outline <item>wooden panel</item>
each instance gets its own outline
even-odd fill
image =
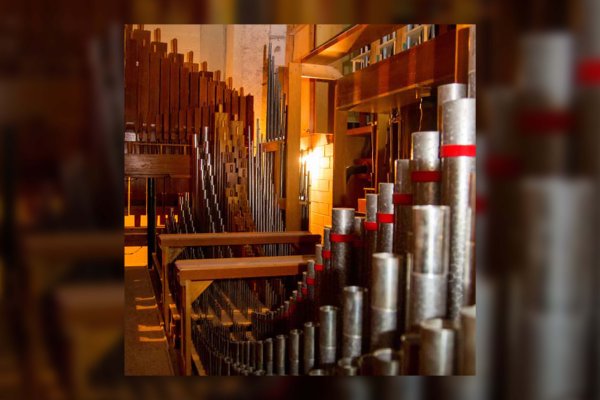
[[[138,70],[139,74],[138,79],[138,125],[141,126],[141,123],[147,123],[149,104],[149,85],[150,65],[149,42],[144,42],[144,44],[137,49],[139,49],[138,58]],[[150,31],[145,31],[149,35]]]
[[[175,62],[171,61],[170,70],[170,86],[169,91],[170,93],[169,98],[170,104],[169,109],[172,111],[179,111],[179,84],[181,65]]]
[[[373,128],[373,126],[369,125],[368,126],[364,126],[347,130],[347,135],[352,136],[371,136]]]
[[[125,65],[125,123],[133,123],[136,121],[137,113],[137,89],[138,84],[137,82],[138,78],[137,55],[137,42],[131,38],[126,44]]]
[[[300,170],[300,148],[301,126],[301,64],[297,63],[290,63],[288,71],[289,72],[288,91],[288,121],[287,144],[287,158],[286,173],[288,177],[293,177],[297,176]],[[301,217],[299,202],[294,200],[299,198],[299,179],[286,179],[286,198],[293,199],[286,202],[286,229],[291,230],[296,230],[300,229]]]
[[[363,24],[357,24],[340,33],[325,43],[319,46],[302,58],[301,63],[323,64],[326,65],[331,63],[351,52],[373,42],[390,33],[401,28],[404,25],[380,24],[375,24],[371,25]]]
[[[164,114],[169,112],[169,99],[170,77],[170,68],[171,66],[169,61],[166,57],[160,60],[160,77],[160,112]]]
[[[181,234],[163,234],[159,235],[158,240],[160,247],[208,246],[231,245],[250,245],[273,244],[314,244],[319,243],[321,239],[319,235],[304,231],[289,231],[285,232],[247,232],[213,233]]]
[[[180,94],[180,109],[183,110],[188,108],[189,104],[190,82],[190,72],[188,68],[182,67],[180,71],[180,90],[179,88]]]
[[[306,255],[302,256],[295,255],[291,256],[257,257],[218,259],[186,260],[180,260],[175,262],[179,282],[190,280],[204,280],[227,279],[249,278],[296,275],[301,273],[304,265],[310,260],[314,259],[314,255]]]
[[[359,104],[391,96],[419,86],[436,86],[454,81],[456,36],[454,32],[449,32],[408,50],[397,54],[364,69],[348,75],[337,81],[336,103],[338,108],[347,110]],[[389,113],[389,109],[380,111]]]
[[[148,108],[148,123],[154,123],[159,112],[160,108],[160,69],[161,55],[154,51],[150,53],[149,79]]]
[[[134,154],[124,154],[124,172],[125,176],[147,177],[165,176],[180,177],[191,177],[190,165],[191,161],[189,156],[179,155]]]

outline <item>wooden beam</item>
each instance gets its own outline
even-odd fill
[[[286,229],[291,231],[300,229],[301,217],[299,198],[299,179],[297,179],[300,169],[300,149],[301,127],[301,64],[297,63],[290,63],[288,71],[289,72],[288,83],[289,87],[288,92],[288,131],[287,135],[286,196],[291,201],[286,201]]]
[[[185,155],[149,154],[124,154],[124,176],[149,177],[165,176],[180,177],[191,177],[191,165],[190,156]]]
[[[311,233],[306,231],[287,231],[285,232],[254,232],[198,233],[194,234],[161,234],[158,238],[158,242],[161,248],[168,247],[207,246],[236,245],[286,244],[313,244],[320,243],[320,235]]]
[[[359,111],[374,112],[389,112],[391,106],[400,106],[409,101],[418,101],[421,87],[434,87],[441,84],[450,83],[455,80],[455,59],[456,33],[452,31],[410,49],[399,53],[357,72],[345,76],[337,81],[336,105],[339,109],[348,110],[359,110],[356,106],[374,105],[373,109],[362,109]]]
[[[301,273],[303,267],[309,260],[314,259],[314,255],[294,255],[288,256],[254,257],[210,259],[184,260],[179,260],[175,262],[176,269],[179,282],[192,281],[203,281],[223,279],[258,278],[258,277],[291,276],[296,275]]]
[[[335,80],[339,79],[343,77],[342,73],[335,68],[331,66],[327,65],[311,64],[305,64],[301,64],[302,72],[302,78],[316,79],[321,80]]]

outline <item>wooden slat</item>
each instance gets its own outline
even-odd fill
[[[257,257],[218,259],[184,260],[180,260],[175,262],[178,278],[180,282],[188,280],[196,281],[201,280],[230,279],[297,275],[301,273],[303,267],[309,260],[314,259],[314,255],[294,256]]]
[[[137,41],[133,39],[126,40],[125,69],[125,123],[135,123],[137,116],[137,108],[138,104],[137,101],[138,79],[137,54]]]
[[[147,123],[149,104],[149,91],[150,69],[150,55],[149,48],[150,50],[149,42],[144,42],[144,44],[139,47],[138,62],[138,124],[140,127],[142,123]],[[146,31],[149,35],[151,31]]]
[[[377,103],[385,100],[391,100],[397,107],[402,106],[401,102],[417,101],[414,91],[419,89],[419,87],[436,86],[454,81],[456,33],[452,31],[410,49],[399,53],[357,72],[347,75],[336,81],[336,105],[338,109],[347,110],[357,106],[373,105],[373,109],[368,109],[369,112],[384,111],[377,109]],[[381,108],[389,111],[391,105],[387,101]],[[399,95],[398,99],[393,99],[395,95]],[[354,108],[354,110],[365,111],[362,109]]]
[[[370,126],[364,126],[356,128],[348,129],[346,134],[350,136],[370,136],[372,133],[374,127],[369,125]]]
[[[170,69],[171,65],[170,62],[167,58],[163,58],[160,62],[160,112],[164,114],[169,112],[169,99],[170,77]]]
[[[186,155],[131,154],[124,154],[124,172],[125,176],[148,177],[164,176],[181,177],[191,177],[190,164],[190,157]]]
[[[273,244],[315,244],[321,241],[320,235],[311,233],[307,231],[290,231],[286,232],[253,232],[209,233],[183,234],[161,234],[158,239],[160,247],[212,246],[229,245],[250,245]]]
[[[170,103],[169,108],[171,112],[179,110],[179,89],[180,81],[179,83],[180,75],[181,65],[175,61],[171,60],[170,71],[170,77],[169,100]]]
[[[161,55],[153,50],[150,54],[149,77],[148,109],[148,122],[151,123],[155,122],[156,118],[160,110],[160,69]]]

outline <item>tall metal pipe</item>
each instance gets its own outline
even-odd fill
[[[329,369],[335,365],[337,346],[337,329],[338,307],[328,305],[320,307],[320,326],[319,345],[321,366],[326,369]]]
[[[475,100],[469,98],[445,102],[442,107],[443,117],[441,157],[443,174],[442,189],[442,204],[450,206],[450,259],[448,279],[448,316],[452,319],[459,319],[460,309],[466,305],[474,286],[471,276],[471,250],[470,243],[474,206],[471,201],[475,177]]]
[[[300,372],[300,339],[301,333],[298,329],[294,329],[290,331],[289,338],[289,375],[298,376]]]
[[[412,267],[409,297],[408,321],[407,330],[417,331],[422,321],[435,318],[442,318],[446,317],[448,256],[449,206],[413,206],[412,215],[412,226],[410,240]]]
[[[408,250],[407,234],[410,228],[410,214],[413,203],[412,190],[412,183],[410,179],[410,159],[397,159],[395,169],[396,173],[393,199],[394,205],[394,240],[393,253],[404,256]]]
[[[445,376],[454,374],[455,359],[456,325],[454,321],[435,318],[421,322],[420,327],[420,342],[421,340],[419,369],[420,375],[433,376]]]
[[[256,342],[256,370],[259,371],[264,371],[264,348],[263,341],[261,340]]]
[[[377,242],[377,212],[378,194],[366,194],[366,216],[364,230],[365,228],[365,243],[363,269],[364,274],[359,282],[359,286],[370,288],[372,287],[372,257],[375,252],[376,254]]]
[[[348,286],[344,288],[343,314],[342,323],[342,357],[354,358],[358,357],[362,354],[363,328],[363,314],[366,289],[356,286]]]
[[[412,132],[412,141],[410,167],[410,176],[412,184],[413,204],[418,205],[436,205],[440,204],[440,185],[441,179],[439,154],[440,144],[440,135],[438,131]]]
[[[396,341],[398,291],[399,266],[400,262],[398,257],[391,253],[374,253],[372,262],[373,268],[373,283],[371,289],[371,313],[370,346],[371,350],[388,347],[395,347]]]
[[[325,225],[323,235],[323,248],[322,252],[323,264],[324,267],[323,272],[323,286],[321,292],[322,297],[321,300],[322,304],[330,304],[332,300],[331,291],[331,243],[330,239],[331,231],[331,227]]]
[[[378,231],[377,234],[377,252],[387,252],[391,253],[393,249],[394,217],[393,192],[394,194],[394,183],[379,183],[379,188],[377,214]]]
[[[317,319],[319,314],[318,307],[322,304],[322,300],[324,297],[323,291],[325,287],[324,284],[324,262],[322,254],[323,248],[322,244],[316,244],[315,247],[315,299],[313,311],[313,319]]]
[[[332,226],[330,236],[332,260],[331,258],[332,296],[332,300],[331,304],[341,307],[343,302],[343,292],[344,288],[347,284],[347,276],[349,267],[351,263],[352,252],[353,232],[354,217],[355,211],[353,208],[333,208],[332,213]]]
[[[467,85],[459,83],[451,83],[447,84],[438,86],[437,97],[437,128],[441,133],[442,127],[443,114],[442,111],[442,106],[445,102],[467,97]]]
[[[315,280],[316,276],[315,267],[315,260],[308,260],[307,265],[306,278],[307,292],[308,300],[313,303],[315,299]]]
[[[315,325],[310,321],[304,323],[303,352],[303,370],[304,374],[308,374],[309,371],[314,368],[315,364]]]

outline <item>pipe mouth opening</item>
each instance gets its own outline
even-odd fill
[[[401,359],[400,358],[398,352],[391,348],[382,348],[384,349],[379,349],[373,352],[373,356],[379,361],[389,362],[393,361],[397,361]]]
[[[461,315],[466,318],[470,318],[475,319],[476,317],[476,306],[474,305],[472,306],[464,307],[461,311]]]
[[[314,326],[313,322],[309,321],[304,323],[304,327],[309,327],[307,328],[313,327],[314,327]]]
[[[325,312],[333,312],[338,310],[339,309],[335,306],[330,305],[320,306],[320,311]]]
[[[378,253],[373,253],[372,257],[374,258],[381,259],[393,259],[398,257],[393,253],[389,252],[380,252]]]
[[[343,290],[348,293],[364,293],[366,290],[367,289],[359,286],[345,286]]]
[[[437,318],[432,319],[421,322],[421,329],[438,330],[456,330],[456,323],[452,320]]]

